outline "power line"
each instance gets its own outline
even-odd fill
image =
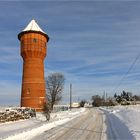
[[[128,70],[121,79],[117,86],[115,87],[113,91],[116,91],[120,86],[126,77],[130,72],[133,68],[136,62],[139,58],[140,57],[140,53],[139,53],[134,60],[130,66]]]

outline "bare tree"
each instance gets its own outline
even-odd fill
[[[85,103],[87,103],[87,101],[85,100],[81,100],[79,104],[80,104],[80,107],[84,107]]]
[[[94,106],[98,107],[102,105],[104,101],[99,95],[96,95],[92,96],[91,100],[93,101],[92,104]]]
[[[50,74],[46,79],[47,95],[47,97],[51,107],[51,110],[53,110],[53,108],[54,104],[58,103],[62,98],[62,94],[64,87],[64,83],[65,79],[63,74],[61,73],[52,73],[54,74]]]

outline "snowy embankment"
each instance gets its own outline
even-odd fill
[[[106,108],[101,108],[102,110],[105,114],[106,120],[105,118],[106,128],[107,139],[128,139],[130,140],[135,139],[140,140],[140,105],[132,105],[128,106],[118,106]]]
[[[78,109],[74,109],[71,111],[65,111],[51,114],[51,120],[48,122],[45,121],[44,118],[41,117],[41,115],[38,115],[37,118],[26,120],[19,121],[15,122],[11,122],[0,124],[0,139],[11,140],[28,140],[44,132],[57,126],[65,123],[79,116],[83,113],[86,113],[86,109],[84,108],[80,108]]]

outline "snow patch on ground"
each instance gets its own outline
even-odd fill
[[[87,113],[85,108],[80,108],[78,109],[72,109],[72,111],[66,111],[54,113],[51,114],[51,120],[48,122],[44,121],[44,117],[43,119],[42,115],[37,115],[37,119],[32,119],[28,120],[20,121],[9,123],[0,124],[0,139],[11,140],[28,140],[42,133],[59,125],[61,125],[77,117],[83,113]]]
[[[122,124],[118,124],[118,123],[114,125],[113,124],[113,129],[116,128],[115,131],[118,129],[117,133],[119,131],[123,133],[125,133],[124,129],[125,129],[129,128],[128,129],[130,133],[134,138],[135,139],[139,140],[140,138],[140,105],[131,105],[127,106],[118,106],[106,108],[101,108],[107,111],[108,113],[109,118],[112,123],[115,122],[115,118],[117,121],[117,119],[121,121],[118,122],[122,122]],[[126,126],[127,128],[123,127]],[[127,135],[129,134],[124,134]],[[121,126],[118,126],[119,125]]]

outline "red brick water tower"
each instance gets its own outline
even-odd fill
[[[46,56],[47,47],[47,43],[49,39],[48,35],[39,27],[35,20],[32,20],[22,32],[18,34],[18,38],[20,41],[21,47],[20,49],[21,55],[23,59],[23,69],[22,82],[21,101],[21,107],[29,107],[34,108],[39,112],[43,110],[44,103],[46,102],[45,89],[44,68],[44,60]]]

